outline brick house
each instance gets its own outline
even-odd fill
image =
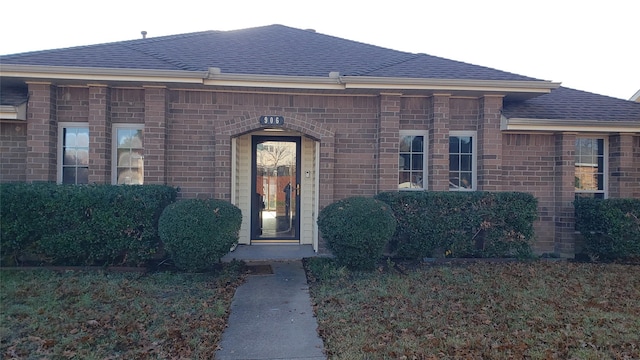
[[[570,89],[551,82],[427,55],[402,52],[278,25],[226,32],[212,31],[0,56],[1,95],[0,182],[112,183],[117,184],[167,184],[180,187],[182,198],[222,198],[235,204],[244,212],[240,244],[283,243],[310,245],[317,251],[326,251],[315,225],[318,210],[336,200],[353,195],[371,196],[382,191],[520,191],[532,193],[540,201],[534,249],[539,253],[555,253],[570,257],[575,254],[574,212],[572,202],[575,196],[640,198],[640,103]]]

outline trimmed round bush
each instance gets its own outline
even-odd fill
[[[166,207],[159,220],[159,234],[165,249],[176,266],[182,270],[192,272],[202,271],[219,262],[221,257],[227,254],[231,248],[238,240],[238,233],[241,225],[242,217],[240,209],[226,201],[214,199],[189,199],[181,200]]]
[[[372,198],[362,197],[350,197],[331,204],[320,211],[318,219],[318,227],[329,248],[336,257],[338,263],[355,270],[368,270],[373,269],[383,253],[385,246],[395,232],[396,226],[396,220],[389,206],[383,202]]]

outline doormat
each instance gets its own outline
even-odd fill
[[[262,275],[273,274],[273,270],[270,264],[249,264],[247,265],[246,265],[249,275]]]

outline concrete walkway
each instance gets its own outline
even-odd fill
[[[228,328],[224,332],[215,359],[221,360],[232,359],[236,360],[261,359],[326,359],[323,350],[323,344],[317,333],[317,322],[313,314],[306,277],[300,260],[294,261],[279,261],[269,262],[273,270],[273,274],[257,275],[250,275],[245,283],[238,288],[232,302]]]

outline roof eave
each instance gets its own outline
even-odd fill
[[[640,133],[640,124],[636,121],[610,121],[588,120],[545,119],[523,118],[508,118],[503,115],[501,123],[501,130],[506,131],[523,131],[546,132],[582,132],[615,133]]]
[[[202,83],[202,79],[206,76],[206,72],[202,71],[168,70],[160,70],[116,68],[77,67],[59,66],[22,65],[10,64],[0,64],[0,75],[4,77],[10,77],[36,79],[59,80],[113,81],[142,82],[179,83]]]
[[[561,83],[540,80],[536,81],[491,80],[455,79],[423,78],[372,77],[352,76],[343,76],[339,77],[347,89],[361,89],[370,88],[392,90],[400,90],[404,89],[411,90],[457,91],[491,92],[502,93],[527,93],[546,94],[559,87]]]
[[[545,81],[519,81],[485,80],[417,78],[379,77],[355,76],[341,76],[336,72],[331,72],[328,77],[245,74],[222,73],[216,68],[211,68],[204,82],[205,85],[216,86],[228,86],[286,88],[323,89],[344,90],[392,90],[396,91],[409,90],[421,90],[435,92],[458,92],[463,91],[505,94],[522,93],[539,95],[548,93],[559,87],[560,83]]]
[[[505,94],[532,94],[539,95],[547,93],[559,87],[560,83],[545,81],[525,81],[412,78],[354,76],[341,76],[336,72],[330,72],[327,77],[226,73],[221,73],[218,68],[211,68],[207,71],[163,70],[120,68],[107,68],[52,66],[5,64],[0,64],[0,76],[39,80],[109,81],[120,82],[166,83],[198,84],[210,86],[252,87],[335,90],[418,90],[434,92],[464,92]]]

